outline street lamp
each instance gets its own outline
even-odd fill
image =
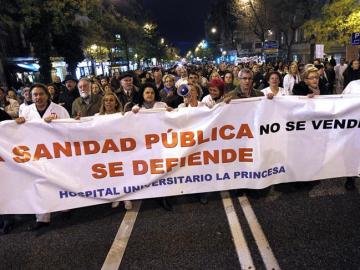
[[[163,44],[164,44],[165,41],[164,38],[161,38],[160,43]]]
[[[217,31],[217,30],[214,26],[211,30],[211,33],[215,34]]]

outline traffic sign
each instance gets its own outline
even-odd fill
[[[265,41],[263,45],[263,49],[278,49],[279,47],[278,42],[275,40],[267,40],[269,41]]]
[[[351,44],[354,45],[360,45],[360,32],[356,32],[358,33],[352,33],[351,38]]]

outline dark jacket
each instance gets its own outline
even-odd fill
[[[139,93],[138,88],[134,86],[133,90],[132,90],[130,95],[127,95],[122,87],[115,91],[115,93],[117,96],[123,108],[125,109],[125,105],[130,102],[134,104],[138,104],[139,102]]]
[[[349,67],[344,71],[343,75],[344,79],[344,88],[352,81],[360,79],[360,69],[356,70],[354,70],[350,67]]]
[[[68,111],[69,115],[73,114],[72,113],[72,104],[76,98],[78,98],[80,95],[77,87],[73,90],[69,91],[68,89],[59,95],[58,102],[61,105]]]
[[[0,122],[3,121],[8,120],[12,120],[12,119],[4,110],[0,109]]]
[[[101,104],[101,100],[102,100],[101,96],[95,95],[90,96],[90,100],[89,104],[85,103],[84,99],[81,97],[79,97],[73,102],[72,107],[72,117],[76,117],[79,113],[81,117],[93,116],[94,115],[100,111]]]
[[[173,108],[177,108],[179,104],[180,104],[183,102],[183,98],[181,97],[177,94],[177,90],[174,86],[170,91],[171,94],[168,95],[165,89],[160,90],[160,95],[161,101],[166,103],[169,107]]]
[[[294,95],[305,96],[313,93],[311,89],[304,83],[306,82],[302,81],[297,84],[294,85],[293,92]],[[323,86],[319,84],[320,94],[321,95],[327,95],[331,94],[328,89],[324,88]]]
[[[237,99],[248,98],[248,96],[247,96],[241,91],[240,87],[237,87],[236,89],[232,91],[225,95],[225,98],[231,97],[231,99]],[[249,97],[259,97],[264,96],[264,93],[258,90],[254,89],[252,89]]]
[[[326,75],[328,80],[329,86],[329,91],[332,93],[334,93],[334,89],[335,81],[335,70],[333,68],[329,68],[325,70]]]

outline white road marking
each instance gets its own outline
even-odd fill
[[[113,243],[103,265],[101,269],[104,270],[118,270],[124,254],[126,249],[127,244],[129,239],[137,217],[141,205],[141,201],[132,201],[133,209],[127,211],[116,235]]]
[[[255,268],[248,246],[245,238],[238,218],[233,205],[229,192],[221,192],[221,195],[224,207],[230,228],[232,234],[235,247],[239,260],[241,267],[241,269],[245,269],[250,270]]]
[[[259,223],[253,210],[247,197],[246,196],[237,197],[241,206],[250,228],[254,238],[259,250],[261,256],[265,265],[266,269],[275,270],[280,269],[279,265],[273,253],[264,233]]]

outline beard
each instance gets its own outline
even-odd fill
[[[85,99],[89,97],[91,95],[89,93],[81,92],[80,95],[83,99]]]

